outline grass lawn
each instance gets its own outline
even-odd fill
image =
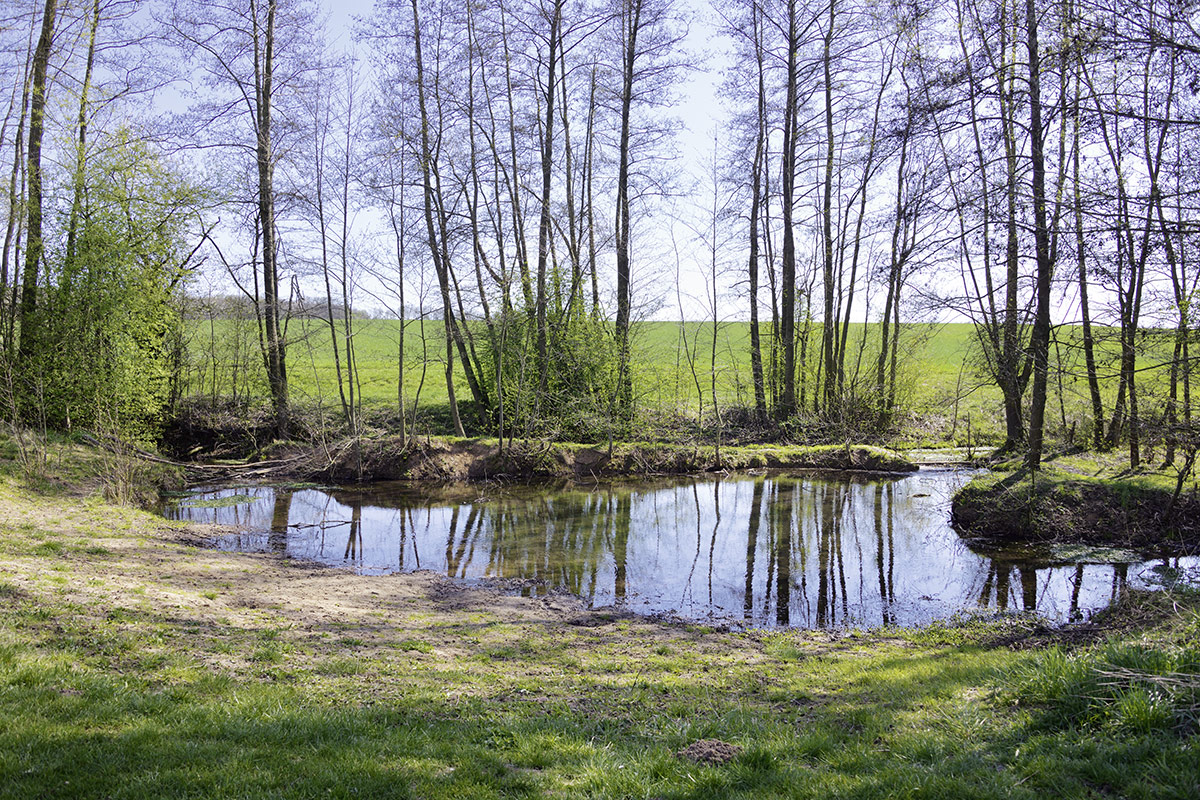
[[[1108,640],[1066,646],[1025,618],[878,632],[722,631],[586,613],[568,595],[529,600],[487,585],[464,586],[427,573],[364,577],[264,555],[231,554],[200,546],[210,530],[180,527],[144,512],[108,503],[94,489],[113,478],[113,463],[81,448],[57,446],[32,484],[7,447],[0,481],[0,798],[283,797],[479,798],[1078,797],[1194,798],[1200,788],[1197,677],[1200,672],[1200,604],[1190,591],[1138,600],[1118,615]],[[730,762],[714,766],[677,757],[676,753],[705,738],[741,747]]]

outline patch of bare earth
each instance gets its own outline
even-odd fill
[[[737,757],[743,751],[740,746],[714,739],[704,739],[693,743],[676,754],[678,758],[695,762],[716,765],[725,764]]]
[[[368,576],[269,554],[226,552],[212,547],[224,530],[213,526],[170,523],[146,513],[75,499],[44,498],[0,490],[0,519],[5,520],[0,568],[15,597],[46,598],[81,610],[73,624],[110,624],[115,610],[126,616],[131,633],[156,624],[165,632],[164,651],[182,652],[229,676],[263,674],[262,658],[254,649],[274,645],[284,650],[275,663],[288,667],[320,667],[348,657],[360,660],[367,671],[396,658],[408,659],[431,674],[466,669],[504,648],[518,655],[487,674],[537,676],[545,667],[531,642],[554,646],[567,641],[573,658],[591,653],[630,659],[630,674],[613,674],[613,685],[634,680],[637,667],[653,649],[664,645],[685,650],[706,661],[752,665],[768,662],[761,639],[658,623],[605,610],[591,611],[567,593],[527,598],[505,584],[466,584],[429,572]],[[453,690],[500,696],[504,688],[479,679]],[[39,554],[24,543],[25,529],[33,539],[63,543],[55,554]]]

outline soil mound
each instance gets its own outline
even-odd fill
[[[1173,499],[1170,492],[1115,482],[1100,482],[1056,479],[1034,482],[1018,474],[999,479],[989,477],[972,481],[954,496],[951,523],[966,539],[982,544],[995,543],[1065,544],[1072,543],[1150,551],[1169,544],[1175,552],[1200,552],[1200,498],[1187,492]]]
[[[696,742],[677,752],[676,756],[682,760],[688,760],[698,763],[705,763],[713,765],[720,765],[730,762],[742,752],[742,747],[714,739],[704,739]]]

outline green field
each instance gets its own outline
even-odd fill
[[[999,390],[982,375],[973,327],[968,324],[903,324],[898,384],[901,412],[896,433],[902,440],[966,442],[969,430],[973,442],[994,443],[1003,435],[1003,409]],[[695,418],[712,416],[712,374],[716,372],[717,400],[722,409],[753,406],[748,323],[732,322],[718,326],[715,366],[712,360],[713,331],[711,323],[643,322],[634,327],[633,340],[634,389],[639,411]],[[254,320],[240,320],[190,321],[187,330],[189,370],[184,396],[266,399]],[[292,320],[287,330],[291,401],[302,407],[340,408],[334,360],[327,323],[311,320]],[[355,340],[360,400],[369,413],[397,408],[400,322],[386,319],[355,320]],[[433,419],[444,417],[447,398],[444,374],[444,341],[439,321],[406,323],[403,386],[406,403],[431,413]],[[1081,437],[1091,424],[1078,327],[1058,328],[1051,358],[1050,406],[1047,411],[1051,435],[1061,435],[1074,425]],[[857,324],[851,327],[846,360],[847,378],[860,398],[872,398],[879,331],[877,324]],[[1107,409],[1116,393],[1116,344],[1114,331],[1103,332],[1098,357]],[[1145,416],[1159,415],[1166,384],[1164,369],[1149,369],[1139,376]],[[1164,337],[1143,348],[1141,367],[1168,360],[1170,346]],[[820,328],[811,333],[806,383],[811,404]],[[460,370],[454,388],[460,402],[471,397]],[[428,422],[434,434],[438,423]]]

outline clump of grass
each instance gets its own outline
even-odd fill
[[[343,657],[333,657],[320,662],[316,666],[316,671],[322,675],[333,676],[342,676],[359,675],[368,671],[365,663],[358,659]]]
[[[935,620],[925,625],[897,630],[898,635],[915,644],[931,646],[990,646],[997,642],[1020,639],[1028,635],[1032,631],[1044,625],[1044,620],[1032,613],[1005,613],[960,611],[944,619]]]
[[[285,657],[284,649],[276,644],[266,644],[255,649],[250,656],[250,661],[262,664],[278,664],[283,662]]]
[[[65,548],[60,542],[54,541],[47,541],[36,545],[33,549],[33,553],[38,556],[49,557],[55,557],[60,556],[65,552]]]
[[[1040,710],[1040,724],[1051,729],[1084,727],[1106,732],[1147,733],[1166,730],[1183,734],[1194,733],[1200,723],[1200,615],[1193,614],[1170,641],[1112,641],[1095,648],[1071,652],[1060,647],[1051,648],[1014,667],[1005,677],[1002,695],[1015,704],[1031,705]]]

